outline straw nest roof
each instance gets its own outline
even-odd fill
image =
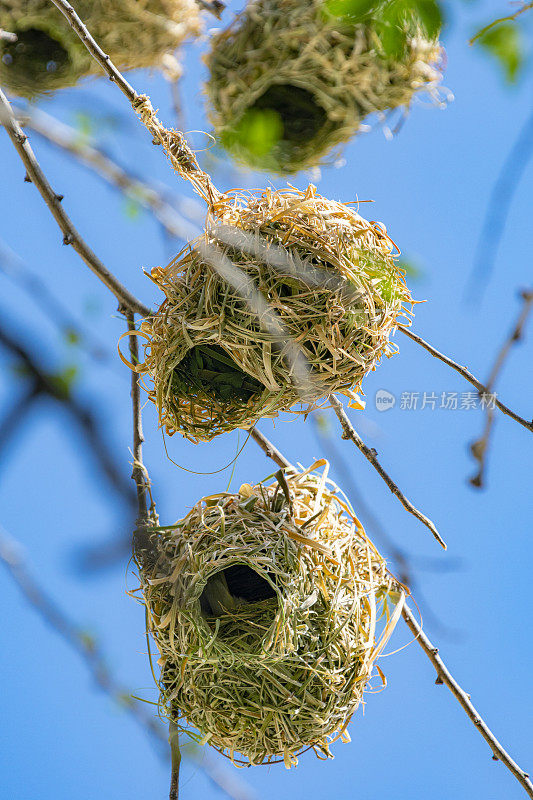
[[[397,350],[389,340],[400,316],[408,323],[406,304],[412,303],[402,270],[394,261],[394,246],[382,225],[365,220],[351,206],[324,198],[310,185],[305,192],[292,188],[249,195],[234,194],[218,200],[205,234],[186,247],[167,268],[154,268],[150,276],[166,296],[157,314],[143,322],[140,333],[146,339],[144,361],[137,369],[153,381],[148,395],[156,403],[162,424],[170,435],[178,431],[193,441],[208,440],[225,431],[251,426],[261,417],[288,410],[307,413],[335,390],[352,395],[360,390],[363,377],[376,367],[383,355],[389,356]]]
[[[238,494],[222,493],[201,499],[184,518],[171,526],[152,529],[150,550],[137,555],[148,626],[160,652],[160,710],[182,727],[185,722],[200,734],[188,733],[218,749],[238,763],[262,764],[282,759],[288,768],[297,763],[298,755],[311,747],[320,758],[332,757],[329,745],[338,738],[348,742],[347,724],[360,703],[378,658],[401,612],[403,588],[388,572],[384,561],[340,491],[327,477],[328,464],[323,460],[298,473],[277,473],[272,482],[241,486]]]
[[[19,40],[15,43],[0,42],[0,81],[17,94],[31,98],[40,94],[75,85],[79,79],[90,74],[100,75],[101,71],[59,10],[48,0],[0,0],[0,28],[18,34]],[[170,66],[171,53],[187,38],[200,34],[202,28],[201,15],[195,0],[78,0],[76,9],[98,42],[120,69]]]
[[[209,113],[216,134],[237,159],[252,167],[287,174],[318,165],[333,148],[348,141],[358,130],[363,119],[370,113],[409,105],[414,94],[422,88],[434,90],[441,77],[438,66],[443,57],[439,42],[426,38],[414,15],[406,15],[402,25],[406,40],[402,55],[391,57],[384,52],[378,28],[369,20],[354,25],[325,19],[323,0],[255,0],[224,30],[213,37],[206,61],[210,76],[205,88],[209,103]]]

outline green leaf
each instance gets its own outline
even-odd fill
[[[442,10],[437,0],[417,0],[413,7],[413,9],[417,14],[426,33],[429,38],[433,38],[437,37],[441,29],[443,22],[443,15]]]
[[[378,6],[380,0],[325,0],[323,7],[323,15],[326,20],[343,20],[352,23],[365,17]]]
[[[51,382],[57,387],[58,391],[65,395],[66,397],[70,396],[72,388],[79,372],[77,365],[69,365],[60,372],[49,376]]]
[[[68,327],[64,331],[64,337],[67,344],[71,346],[79,344],[80,340],[80,335],[74,328]]]
[[[498,61],[508,82],[512,82],[516,81],[519,72],[524,62],[523,42],[518,26],[513,23],[503,23],[490,29],[477,40],[482,47]]]
[[[141,210],[139,203],[131,197],[126,197],[124,204],[124,212],[127,218],[131,220],[135,220],[139,217]]]
[[[236,126],[223,137],[223,145],[229,149],[241,149],[256,157],[266,156],[280,139],[283,132],[283,127],[279,113],[266,108],[265,110],[251,110],[247,112]]]

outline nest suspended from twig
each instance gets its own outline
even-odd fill
[[[0,81],[16,94],[30,98],[74,85],[83,77],[91,74],[100,75],[100,69],[61,13],[49,0],[0,0],[0,27],[17,35],[17,42],[0,41]],[[201,17],[195,0],[79,0],[76,9],[99,44],[121,70],[163,66],[177,77],[178,70],[172,54],[186,38],[200,34],[202,26]]]
[[[143,597],[148,613],[148,625],[160,651],[160,710],[175,722],[185,721],[199,732],[199,737],[236,761],[262,765],[283,758],[287,767],[297,764],[298,755],[311,747],[320,758],[333,757],[328,746],[338,738],[348,742],[347,725],[362,699],[374,666],[400,615],[404,594],[342,494],[327,476],[328,464],[323,460],[298,474],[277,473],[273,482],[241,486],[238,494],[221,493],[201,499],[185,518],[166,528],[155,528],[150,536],[150,550],[137,552]],[[390,617],[388,601],[397,607]]]
[[[140,333],[146,338],[144,361],[137,369],[153,380],[149,395],[157,407],[162,425],[170,435],[178,431],[193,441],[206,441],[223,432],[252,425],[262,416],[275,416],[300,404],[297,413],[307,413],[332,392],[358,393],[363,377],[397,349],[389,340],[400,316],[408,323],[406,304],[413,303],[401,268],[395,264],[392,243],[381,224],[367,221],[348,205],[327,200],[310,185],[305,193],[292,188],[280,191],[267,190],[260,195],[224,197],[216,202],[206,233],[186,247],[167,268],[154,268],[150,276],[166,295],[158,313],[143,322]]]
[[[255,0],[224,30],[213,37],[206,61],[210,75],[206,87],[211,121],[222,144],[247,166],[288,174],[318,165],[333,148],[348,141],[358,130],[363,119],[369,114],[399,107],[408,107],[414,94],[423,88],[434,92],[441,76],[438,66],[442,58],[442,49],[436,40],[425,36],[414,12],[405,16],[399,33],[406,39],[401,53],[388,56],[382,44],[380,30],[372,19],[350,24],[325,18],[323,0]]]

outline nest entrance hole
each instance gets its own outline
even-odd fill
[[[217,572],[209,577],[200,598],[200,607],[205,620],[212,630],[216,630],[218,624],[218,636],[236,648],[245,649],[252,649],[261,641],[274,619],[278,609],[278,596],[272,584],[246,563],[238,563]]]
[[[17,41],[9,43],[3,46],[2,63],[14,72],[16,71],[27,80],[34,82],[37,87],[45,74],[54,73],[70,64],[70,57],[68,51],[55,39],[45,32],[36,28],[29,28],[23,31],[14,31],[17,36]]]
[[[327,115],[325,111],[317,102],[313,94],[309,91],[300,87],[289,84],[273,84],[254,103],[251,110],[268,111],[275,112],[279,117],[282,127],[281,139],[287,143],[295,145],[305,145],[312,141],[327,122]]]
[[[234,399],[247,402],[254,397],[262,393],[265,388],[261,382],[244,372],[224,349],[217,345],[197,345],[189,350],[180,363],[174,368],[173,381],[174,388],[179,392],[201,391],[217,401],[228,401]]]

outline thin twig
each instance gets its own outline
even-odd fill
[[[249,429],[251,436],[261,448],[267,457],[273,460],[281,469],[295,470],[294,466],[290,463],[276,447],[268,440],[266,436],[262,433],[255,426]]]
[[[181,762],[181,752],[179,744],[179,731],[176,723],[170,720],[169,727],[169,741],[171,753],[171,776],[169,796],[169,800],[179,800],[179,782]]]
[[[528,774],[521,769],[505,750],[482,718],[470,700],[470,695],[466,693],[452,676],[439,655],[439,651],[431,642],[422,630],[409,606],[403,605],[402,615],[409,628],[433,665],[437,673],[436,683],[446,685],[463,708],[467,715],[489,745],[492,751],[494,760],[500,760],[517,779],[524,788],[528,795],[533,798],[533,785]]]
[[[0,40],[5,41],[9,43],[15,43],[18,39],[17,34],[10,32],[0,28]]]
[[[399,330],[426,350],[433,356],[437,358],[457,372],[477,389],[480,395],[485,395],[489,398],[494,400],[494,404],[498,407],[500,411],[510,417],[528,430],[533,432],[533,421],[529,421],[523,418],[514,412],[489,392],[488,387],[483,384],[471,373],[465,367],[460,365],[447,356],[437,350],[424,340],[409,329],[401,325],[397,325]]]
[[[147,501],[147,496],[149,488],[147,484],[146,469],[143,464],[142,455],[142,446],[144,439],[142,423],[139,377],[138,372],[131,370],[131,392],[133,427],[133,463],[132,478],[136,485],[138,508],[138,525],[146,524],[149,517]],[[129,331],[134,332],[129,337],[130,360],[133,365],[139,364],[138,345],[134,315],[131,311],[125,311]]]
[[[533,1],[523,5],[518,11],[511,15],[505,16],[497,19],[484,27],[474,36],[469,40],[469,44],[472,45],[481,37],[494,27],[504,22],[514,21],[522,14],[533,7]]]
[[[62,207],[63,196],[56,193],[52,188],[40,166],[29,143],[28,138],[23,132],[14,115],[9,102],[0,89],[0,123],[4,126],[20,157],[26,168],[28,180],[35,185],[64,235],[63,244],[71,245],[87,265],[111,291],[122,305],[146,317],[150,315],[150,309],[143,304],[127,290],[97,257],[85,242]]]
[[[144,207],[151,210],[169,235],[183,239],[195,234],[188,223],[168,201],[153,186],[131,174],[101,149],[81,138],[78,131],[38,108],[32,107],[21,109],[13,106],[13,110],[21,126],[32,130],[55,146],[67,152],[134,201]]]
[[[494,760],[500,760],[511,772],[525,789],[529,796],[533,798],[533,785],[528,776],[513,760],[505,750],[472,704],[469,696],[460,686],[451,674],[440,657],[438,649],[430,641],[423,631],[409,607],[405,604],[401,613],[409,628],[437,671],[437,684],[445,684],[463,708],[468,716],[492,749]],[[264,435],[262,435],[260,445],[265,452],[273,459],[272,452],[278,452]],[[282,459],[288,464],[288,460],[280,454]]]
[[[183,178],[189,181],[195,190],[205,201],[209,208],[213,208],[217,200],[222,196],[213,184],[208,174],[201,170],[195,155],[187,143],[184,135],[181,131],[165,128],[158,119],[148,96],[143,94],[139,95],[114,64],[109,56],[100,47],[74,9],[66,0],[50,0],[66,18],[69,24],[79,37],[89,52],[126,97],[153,138],[153,143],[162,145],[174,168]]]
[[[522,338],[524,329],[530,313],[533,308],[533,290],[525,290],[520,293],[522,301],[520,312],[511,332],[503,344],[498,353],[487,381],[487,388],[491,391],[513,346]],[[478,488],[483,487],[486,464],[486,457],[494,422],[494,412],[492,408],[487,407],[485,423],[482,435],[469,446],[473,456],[478,463],[478,469],[475,475],[469,479],[470,484]]]
[[[439,544],[445,549],[447,547],[444,541],[438,532],[433,522],[415,507],[405,496],[379,463],[375,450],[367,446],[358,435],[345,412],[341,402],[335,395],[330,395],[329,400],[335,413],[341,424],[343,432],[342,438],[351,440],[373,466],[385,482],[390,490],[399,500],[406,510],[425,525],[431,532]]]
[[[521,129],[508,154],[497,178],[492,188],[477,246],[474,264],[465,293],[468,299],[479,300],[487,286],[493,270],[515,192],[533,153],[533,110]]]

